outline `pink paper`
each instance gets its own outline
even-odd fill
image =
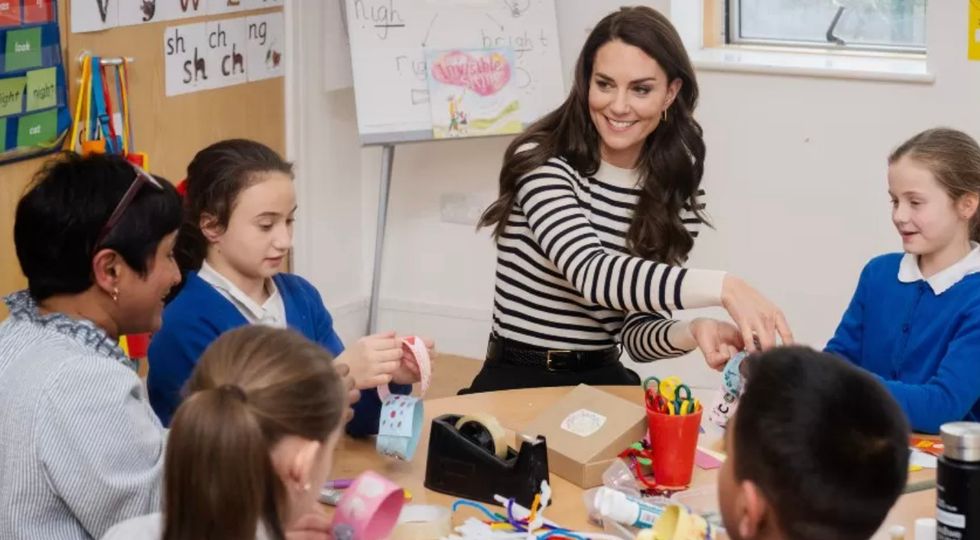
[[[700,469],[709,470],[720,468],[722,466],[723,462],[701,450],[698,448],[695,458],[695,463]]]

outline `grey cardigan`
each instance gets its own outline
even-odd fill
[[[50,540],[99,538],[115,523],[159,510],[166,432],[149,406],[145,385],[136,372],[136,365],[102,329],[88,321],[72,319],[62,314],[41,315],[27,290],[6,297],[11,316],[0,324],[0,538]]]

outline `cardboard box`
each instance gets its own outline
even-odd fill
[[[643,439],[647,430],[646,413],[643,406],[584,384],[578,386],[528,424],[520,433],[530,436],[543,435],[547,440],[549,468],[551,472],[583,488],[595,487],[602,484],[602,474],[617,456],[632,443]]]

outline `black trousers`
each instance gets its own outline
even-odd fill
[[[460,395],[483,392],[526,388],[564,386],[575,386],[579,384],[598,385],[617,385],[628,386],[640,384],[640,377],[633,371],[627,368],[620,362],[609,363],[591,369],[551,371],[543,367],[508,364],[507,358],[497,358],[485,362],[480,372],[476,375],[469,388],[465,388],[459,392]]]

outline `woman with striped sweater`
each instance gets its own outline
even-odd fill
[[[622,8],[601,20],[587,39],[577,63],[573,88],[565,102],[514,140],[506,152],[500,178],[500,197],[482,216],[480,226],[493,226],[498,249],[493,324],[485,365],[465,393],[536,386],[639,383],[637,375],[620,364],[620,345],[637,362],[681,355],[699,346],[710,366],[720,367],[736,349],[773,346],[778,335],[786,344],[793,338],[780,310],[741,279],[723,272],[681,268],[704,220],[700,186],[705,150],[701,127],[692,116],[699,95],[694,70],[676,30],[664,16],[649,7]],[[737,325],[705,318],[684,322],[671,319],[674,310],[724,305]]]

